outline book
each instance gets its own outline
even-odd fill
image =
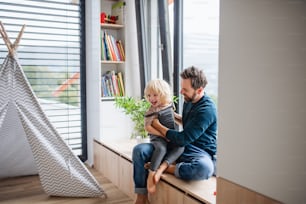
[[[102,92],[101,96],[104,97],[108,97],[109,95],[109,93],[107,87],[106,80],[105,76],[102,76],[101,83],[102,88]]]
[[[105,30],[103,33],[103,39],[102,39],[104,44],[106,60],[112,60],[112,58],[108,45],[106,35],[107,37],[107,34]]]
[[[112,46],[111,40],[109,34],[106,34],[106,40],[108,49],[110,53],[111,59],[113,61],[117,61],[116,54],[115,56],[114,50]]]
[[[122,41],[121,40],[117,40],[116,44],[118,45],[120,53],[122,56],[122,61],[125,61],[125,54],[124,49],[122,43]]]
[[[121,57],[120,56],[119,51],[116,44],[116,39],[111,35],[109,35],[113,50],[114,50],[114,54],[116,55],[116,60],[118,61],[122,61]]]
[[[118,75],[117,73],[116,78],[119,90],[119,96],[123,96],[122,87],[121,87]]]
[[[101,60],[107,60],[105,47],[103,38],[103,34],[101,31]]]
[[[120,49],[120,45],[119,45],[118,41],[116,41],[116,45],[118,52],[118,53],[120,57],[120,61],[124,61],[124,59],[122,53]]]
[[[103,96],[108,97],[114,96],[114,92],[113,88],[112,81],[111,77],[109,73],[106,73],[102,75],[102,83],[104,91],[103,92]]]
[[[117,78],[115,71],[111,71],[110,73],[112,78],[112,82],[114,90],[115,96],[120,96],[120,93],[118,85]]]
[[[117,75],[118,75],[119,83],[120,86],[122,90],[122,96],[125,96],[124,82],[123,79],[122,72],[118,72]]]

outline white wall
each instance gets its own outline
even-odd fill
[[[220,1],[220,38],[218,115],[219,119],[218,148],[218,176],[222,177],[255,191],[285,203],[306,203],[306,186],[306,135],[305,131],[306,121],[306,1],[287,1],[283,0],[275,1],[258,0],[254,1],[236,0]]]
[[[100,65],[100,44],[99,40],[100,34],[100,2],[95,0],[96,1],[86,1],[85,8],[85,13],[86,17],[85,21],[86,27],[86,85],[87,120],[87,125],[88,161],[89,165],[93,165],[93,138],[98,138],[100,134],[100,129],[98,128],[100,125],[100,115],[99,117],[100,109],[100,86],[101,88],[100,79],[101,74]]]

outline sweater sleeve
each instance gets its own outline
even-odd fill
[[[204,143],[206,139],[208,139],[209,135],[207,134],[208,130],[212,124],[216,121],[216,114],[215,109],[210,106],[206,106],[202,105],[197,108],[190,113],[192,117],[189,117],[189,120],[185,122],[183,131],[168,130],[166,136],[170,141],[180,146],[184,146],[188,144],[192,143],[197,140],[197,142],[202,142]],[[198,140],[200,136],[202,140]],[[197,144],[201,146],[205,144]]]

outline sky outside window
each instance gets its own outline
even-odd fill
[[[218,93],[218,50],[219,42],[218,44],[219,34],[219,0],[189,0],[187,1],[183,1],[183,68],[186,68],[192,65],[203,69],[208,79],[208,84],[206,88],[207,93],[217,99]],[[173,3],[169,3],[169,15],[170,29],[173,34]]]

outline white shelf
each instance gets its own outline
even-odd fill
[[[124,25],[118,24],[114,24],[102,23],[101,26],[101,28],[108,29],[120,29],[124,28]]]
[[[123,64],[126,62],[124,61],[113,61],[105,60],[101,60],[101,63],[104,64]]]
[[[111,90],[116,90],[108,87],[114,85],[114,79],[111,80],[112,83],[107,83],[107,81],[102,81],[102,77],[104,74],[106,80],[110,79],[109,74],[110,72],[114,72],[114,74],[121,73],[124,85],[123,84],[125,96],[127,91],[126,84],[127,83],[126,77],[128,69],[126,69],[127,64],[126,63],[127,58],[121,59],[120,57],[120,61],[114,60],[105,60],[110,58],[100,56],[101,87],[100,88],[100,120],[101,118],[100,131],[101,133],[100,138],[103,140],[110,140],[108,139],[116,140],[122,137],[130,137],[130,135],[127,131],[128,127],[126,122],[128,118],[122,111],[122,110],[115,107],[115,97],[110,94],[105,94],[105,96],[102,96],[102,90],[107,90],[106,93],[112,92]],[[126,24],[120,24],[100,23],[100,44],[102,41],[101,37],[105,34],[112,36],[115,42],[120,41],[122,44],[124,52],[124,56],[126,57],[126,49],[125,45],[126,41]],[[113,5],[119,2],[119,1],[100,0],[101,5],[100,12],[104,12],[108,15],[112,15],[113,11],[112,10]],[[126,15],[119,15],[118,23],[126,22],[124,19]],[[101,88],[104,83],[105,87]],[[122,18],[120,22],[120,17]],[[101,49],[101,53],[103,53]]]

